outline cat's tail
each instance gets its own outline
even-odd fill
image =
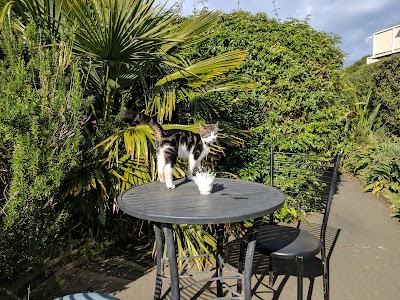
[[[161,137],[163,132],[163,129],[159,123],[153,118],[147,115],[131,110],[126,110],[121,112],[120,117],[123,121],[131,123],[132,122],[137,122],[147,124],[153,129],[156,139]]]

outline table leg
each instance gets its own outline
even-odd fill
[[[155,223],[154,226],[155,237],[156,243],[156,272],[157,272],[156,276],[156,280],[154,296],[154,300],[158,300],[161,298],[162,282],[163,264],[162,266],[163,248],[164,242],[160,223]]]
[[[172,224],[163,224],[164,230],[164,234],[166,242],[167,248],[168,258],[170,270],[171,288],[172,299],[176,300],[180,300],[179,277],[177,263],[176,251],[175,242],[173,236]]]
[[[224,224],[218,224],[217,231],[217,245],[216,258],[216,262],[217,274],[221,274],[222,277],[222,266],[220,263],[219,258],[220,254],[222,258],[223,251],[224,237]],[[223,296],[222,285],[221,281],[217,279],[217,297],[221,297]]]
[[[250,232],[249,239],[246,254],[244,269],[244,283],[243,287],[244,299],[246,300],[250,300],[252,296],[251,283],[252,272],[253,266],[253,261],[256,244],[256,240],[259,228],[260,228],[262,222],[262,218],[257,218],[259,219],[256,219],[252,227],[251,234]]]

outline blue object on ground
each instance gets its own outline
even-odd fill
[[[109,295],[97,293],[87,292],[83,293],[78,293],[64,296],[54,299],[55,300],[120,300],[120,299]]]

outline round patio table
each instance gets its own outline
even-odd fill
[[[154,299],[160,299],[162,283],[161,279],[163,244],[162,228],[167,248],[170,271],[172,300],[180,300],[179,277],[177,265],[176,249],[172,229],[172,224],[219,224],[217,248],[217,268],[221,268],[218,258],[222,252],[224,224],[239,222],[252,219],[257,219],[270,214],[282,207],[284,202],[285,196],[280,190],[263,184],[233,179],[216,178],[211,195],[202,195],[193,181],[181,179],[174,182],[176,188],[172,190],[167,189],[164,183],[156,182],[149,183],[134,187],[124,192],[118,196],[118,203],[121,210],[134,217],[155,222],[154,227],[156,240],[157,254],[156,262],[157,266],[157,273],[155,293]],[[244,270],[243,299],[251,299],[251,288],[252,264],[255,245],[256,231],[251,236],[247,248]],[[221,281],[217,279],[217,296],[222,296],[222,288]],[[262,222],[257,222],[257,227]]]

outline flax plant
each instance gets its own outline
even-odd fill
[[[361,100],[356,90],[353,90],[353,100],[346,117],[350,116],[354,117],[355,135],[354,139],[362,143],[365,143],[370,135],[370,134],[374,132],[374,128],[376,125],[377,118],[381,107],[381,103],[372,109],[370,103],[372,93],[372,89],[371,87],[366,95],[361,95]]]

